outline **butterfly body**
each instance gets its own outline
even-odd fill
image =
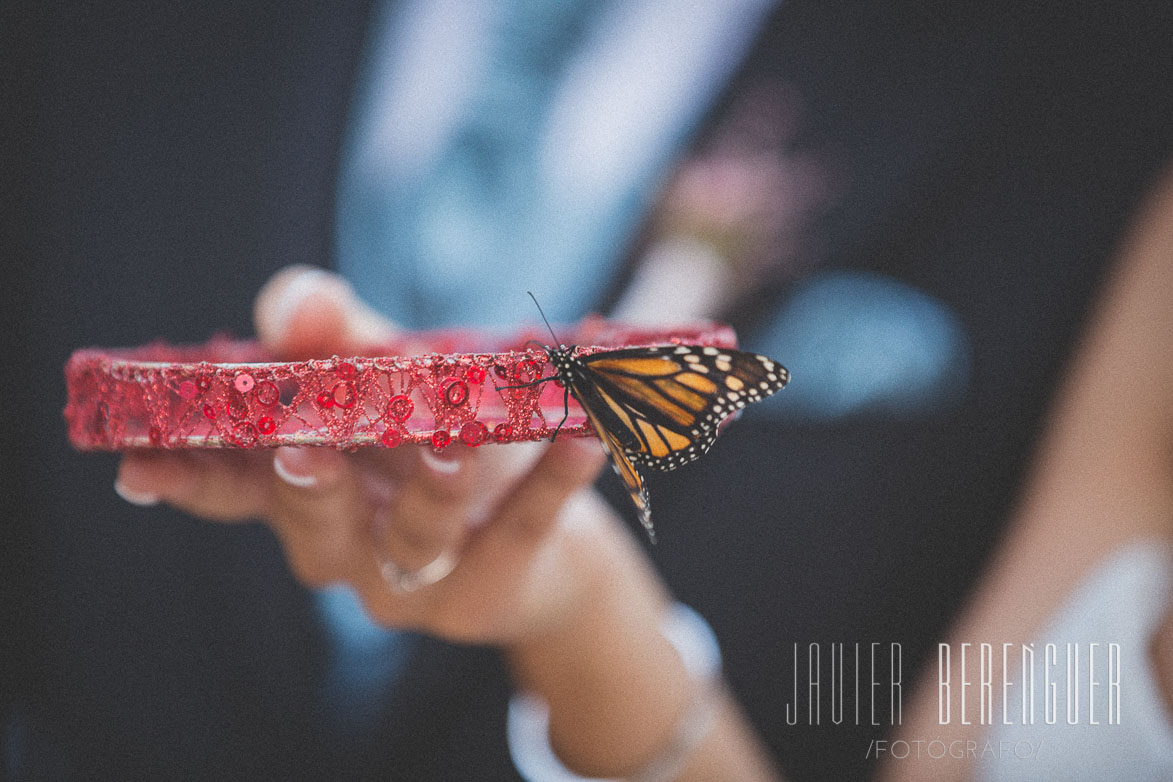
[[[761,355],[712,346],[672,345],[621,349],[579,356],[575,346],[545,347],[558,378],[581,405],[636,506],[642,525],[654,541],[647,487],[635,465],[670,471],[703,455],[715,442],[721,421],[752,402],[759,401],[784,388],[790,375],[779,363]]]

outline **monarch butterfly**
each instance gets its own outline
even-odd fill
[[[581,405],[638,511],[639,518],[651,541],[655,540],[646,485],[636,465],[667,471],[698,458],[714,444],[721,420],[753,402],[759,401],[781,390],[789,380],[789,372],[778,363],[762,355],[712,346],[674,345],[619,349],[575,357],[576,346],[557,346],[542,346],[557,374],[527,385],[558,379]]]

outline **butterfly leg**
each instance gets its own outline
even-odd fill
[[[558,433],[567,420],[569,413],[568,403],[570,390],[568,386],[564,386],[564,415],[563,417],[557,426],[551,438],[551,442],[555,441]]]
[[[556,375],[553,375],[548,377],[542,378],[529,382],[517,385],[501,386],[494,385],[495,390],[500,391],[533,387],[546,382],[557,380],[560,378]]]

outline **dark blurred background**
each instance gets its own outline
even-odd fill
[[[366,743],[336,743],[320,728],[325,644],[308,595],[290,578],[273,537],[259,525],[222,526],[122,502],[112,491],[115,456],[73,453],[64,437],[62,365],[75,347],[203,340],[219,329],[248,335],[251,300],[266,277],[289,262],[332,266],[334,184],[351,91],[370,8],[364,3],[15,3],[0,9],[0,92],[3,96],[3,267],[0,304],[4,416],[0,477],[0,776],[15,779],[511,779],[501,724],[508,684],[493,653],[428,642]],[[729,94],[750,79],[777,78],[802,99],[795,147],[818,150],[842,186],[833,203],[803,230],[809,268],[883,274],[941,301],[963,324],[969,359],[966,385],[956,402],[920,416],[863,411],[825,421],[747,414],[699,468],[651,478],[657,516],[674,522],[652,555],[677,594],[709,619],[724,644],[727,674],[761,734],[794,780],[866,777],[866,744],[886,728],[786,725],[792,643],[901,642],[908,679],[962,599],[1006,519],[1055,380],[1128,218],[1170,154],[1170,10],[1093,4],[906,5],[794,2],[779,6]],[[804,282],[801,274],[763,292],[737,323],[748,344],[769,344],[769,325]]]

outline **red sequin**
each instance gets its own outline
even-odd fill
[[[486,374],[484,369],[479,366],[471,366],[465,371],[465,376],[469,383],[475,385],[479,385],[484,381]]]
[[[353,363],[347,362],[341,362],[337,368],[337,372],[340,377],[346,380],[352,379],[356,373],[356,369]]]
[[[269,381],[264,381],[256,385],[254,396],[260,404],[269,407],[276,405],[280,400],[280,392],[276,385]]]
[[[450,433],[446,430],[437,430],[432,435],[431,439],[433,446],[437,449],[442,449],[450,444],[452,438]]]
[[[201,376],[197,379],[197,387],[201,392],[205,392],[209,390],[211,386],[211,380],[207,375]]]
[[[486,425],[479,421],[470,421],[462,426],[460,433],[460,438],[466,445],[473,446],[477,446],[484,442],[488,436],[488,429]]]
[[[495,426],[493,430],[493,437],[498,442],[505,442],[509,441],[513,433],[513,428],[511,424],[507,423],[500,423]]]
[[[276,428],[276,421],[271,417],[267,416],[263,416],[257,420],[257,428],[261,434],[267,435],[273,433]]]
[[[532,359],[528,359],[518,364],[515,370],[514,378],[520,383],[531,382],[541,377],[542,363]]]
[[[388,402],[386,412],[387,416],[397,421],[402,422],[406,421],[411,415],[414,410],[414,402],[406,395],[400,394],[392,397]]]
[[[245,373],[241,373],[234,378],[234,386],[236,390],[243,394],[247,393],[252,390],[255,384],[255,380],[251,374]]]
[[[382,433],[381,440],[384,445],[389,448],[394,448],[399,446],[402,442],[402,436],[400,432],[392,428],[388,428]]]
[[[218,414],[215,408],[210,404],[205,404],[203,407],[203,415],[210,420],[216,419]]]
[[[187,400],[191,400],[198,396],[199,391],[195,383],[190,380],[185,380],[180,383],[178,387],[178,393],[180,397]]]
[[[248,417],[248,411],[247,404],[241,395],[232,395],[225,404],[225,411],[232,419],[242,419]]]
[[[322,392],[317,395],[316,400],[319,405],[326,408],[333,408],[335,405],[335,400],[332,394]]]
[[[469,392],[468,385],[463,381],[450,376],[442,382],[443,394],[446,401],[451,405],[455,407],[461,406],[468,400]]]
[[[233,429],[233,433],[236,443],[242,447],[249,447],[255,444],[258,438],[257,429],[251,422],[238,422]]]

